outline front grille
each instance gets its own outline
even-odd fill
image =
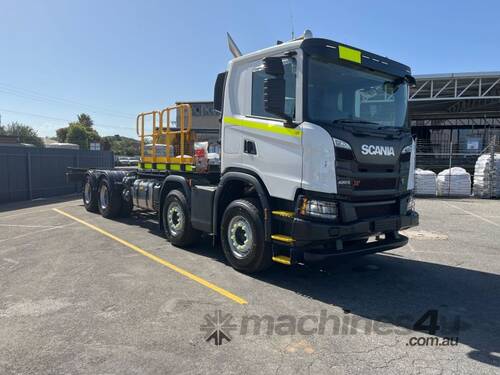
[[[358,171],[363,173],[367,172],[374,173],[393,173],[394,171],[395,166],[391,165],[386,165],[368,164],[364,164],[358,163],[360,164],[357,164]]]
[[[359,179],[353,179],[352,184],[355,190],[362,190],[367,191],[372,190],[376,190],[397,189],[397,178],[361,178]]]
[[[394,203],[389,204],[378,205],[360,206],[356,207],[356,212],[358,219],[368,219],[377,217],[394,215],[399,214],[398,206]]]

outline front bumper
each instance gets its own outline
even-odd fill
[[[330,241],[340,239],[346,240],[372,236],[383,233],[394,232],[418,225],[419,219],[418,213],[414,212],[407,215],[400,215],[381,217],[357,221],[352,223],[344,224],[317,222],[296,218],[294,219],[292,231],[292,236],[296,242],[307,242]]]
[[[295,218],[293,223],[292,234],[296,245],[293,250],[292,258],[296,261],[314,261],[318,260],[323,261],[327,258],[345,256],[355,256],[385,251],[404,246],[408,243],[408,238],[398,233],[399,230],[403,230],[418,225],[419,219],[418,213],[412,212],[407,215],[399,215],[367,219],[347,224],[317,222]],[[369,242],[355,241],[381,235],[385,238]]]

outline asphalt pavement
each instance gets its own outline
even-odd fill
[[[13,204],[0,206],[0,374],[219,374],[224,373],[295,374],[455,374],[498,374],[500,365],[500,201],[466,199],[462,200],[418,199],[416,205],[420,215],[421,226],[407,231],[410,241],[405,247],[387,252],[325,265],[299,265],[291,267],[277,264],[261,275],[244,275],[228,266],[219,247],[213,247],[209,237],[190,249],[175,248],[163,238],[152,215],[137,211],[128,219],[109,220],[85,211],[79,198],[68,198]]]

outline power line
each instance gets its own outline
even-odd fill
[[[101,113],[113,117],[118,117],[130,119],[134,119],[136,117],[131,114],[108,109],[82,103],[72,100],[61,98],[55,96],[43,94],[38,92],[17,87],[0,82],[0,91],[6,94],[13,95],[18,97],[25,98],[37,101],[68,105],[90,108],[93,113]]]
[[[28,112],[11,110],[7,109],[0,108],[0,111],[5,112],[7,112],[17,114],[25,115],[53,120],[57,121],[72,122],[72,120],[68,120],[68,119],[50,116],[32,113]],[[102,128],[121,129],[132,130],[132,127],[116,126],[108,125],[94,124],[95,127]]]

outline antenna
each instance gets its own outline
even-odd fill
[[[227,31],[228,44],[230,52],[232,53],[235,58],[238,57],[242,56],[242,54],[241,52],[234,41],[229,33]]]
[[[293,1],[289,0],[289,11],[290,15],[291,29],[291,40],[293,40],[295,39],[294,28],[294,22],[293,13],[292,2]]]

